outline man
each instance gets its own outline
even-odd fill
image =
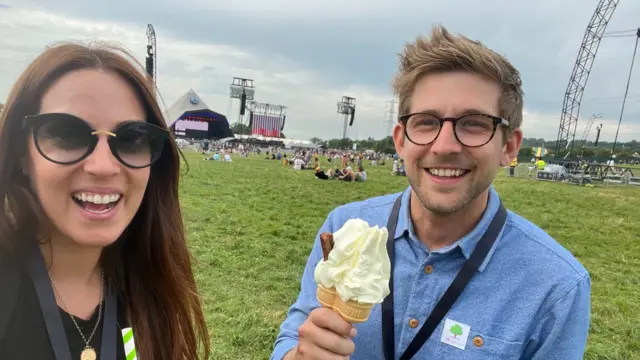
[[[305,167],[305,163],[300,157],[296,157],[294,161],[294,170],[301,170]]]
[[[511,162],[509,166],[509,176],[514,177],[515,175],[515,168],[516,168],[518,164],[518,160],[516,156]]]
[[[522,140],[523,95],[519,73],[507,60],[479,43],[437,27],[430,38],[421,37],[406,46],[401,56],[400,69],[394,80],[394,90],[399,97],[399,121],[392,132],[396,150],[405,163],[409,187],[404,193],[373,198],[339,207],[330,213],[320,232],[336,232],[349,218],[362,218],[372,226],[392,226],[392,208],[401,195],[396,230],[390,232],[393,259],[392,291],[383,304],[375,306],[367,322],[352,326],[331,310],[318,307],[314,268],[322,256],[318,235],[303,275],[300,295],[290,309],[275,343],[272,359],[316,359],[387,360],[398,359],[409,348],[416,352],[412,359],[494,359],[577,360],[583,358],[590,317],[590,279],[588,273],[572,255],[541,229],[514,213],[503,210],[499,196],[491,185],[498,171],[516,157]],[[433,311],[445,292],[472,255],[477,263],[476,249],[482,260],[471,270],[472,277],[444,315]],[[425,339],[418,336],[424,328],[434,330]]]

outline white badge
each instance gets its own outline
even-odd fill
[[[469,336],[470,330],[470,326],[455,321],[450,319],[446,319],[445,322],[444,327],[441,338],[441,342],[442,342],[460,349],[464,350]]]

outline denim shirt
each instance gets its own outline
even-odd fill
[[[536,225],[509,211],[505,225],[482,265],[443,320],[413,359],[441,359],[474,360],[492,359],[573,360],[583,359],[590,321],[590,277],[585,268],[564,248]],[[341,206],[332,211],[318,233],[301,280],[301,290],[296,301],[290,308],[277,337],[271,359],[279,360],[298,344],[297,330],[312,310],[320,306],[316,298],[315,266],[323,257],[318,235],[323,232],[336,232],[349,218],[361,218],[371,225],[386,226],[396,196],[403,196],[395,238],[394,300],[395,352],[396,360],[400,357],[474,249],[498,209],[500,201],[495,189],[491,186],[487,206],[480,221],[472,231],[450,246],[436,251],[430,251],[416,238],[409,212],[410,187],[401,194],[387,195]],[[367,322],[355,325],[359,334],[354,339],[355,351],[350,360],[383,360],[381,321],[381,306],[376,304]],[[459,324],[464,328],[461,339],[449,332],[451,324]]]

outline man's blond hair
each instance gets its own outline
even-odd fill
[[[460,35],[453,35],[442,26],[435,26],[432,30],[431,38],[420,36],[414,42],[406,44],[400,56],[399,68],[393,80],[393,91],[399,98],[399,111],[400,115],[409,113],[411,106],[411,98],[417,82],[426,75],[454,71],[465,71],[479,75],[497,83],[500,87],[499,112],[498,116],[505,118],[510,122],[509,132],[521,127],[523,114],[523,97],[522,84],[519,72],[509,62],[506,58],[489,49],[481,43]]]

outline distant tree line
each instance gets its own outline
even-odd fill
[[[392,137],[388,136],[380,140],[376,140],[371,137],[365,140],[353,140],[349,138],[339,139],[323,140],[315,137],[308,140],[317,145],[322,145],[331,149],[353,149],[353,145],[357,144],[357,150],[373,150],[379,152],[390,154],[395,154],[395,149]]]
[[[370,137],[365,140],[354,140],[349,138],[324,140],[317,137],[309,139],[312,143],[319,145],[323,145],[328,148],[345,149],[352,149],[354,144],[357,144],[357,150],[366,150],[368,149],[390,154],[395,153],[395,147],[391,136],[378,140],[374,139]],[[606,158],[610,157],[613,146],[613,142],[600,141],[596,148],[593,142],[588,141],[574,144],[573,151],[574,156]],[[544,147],[548,151],[547,155],[553,155],[556,145],[556,141],[547,141],[541,138],[524,138],[520,149],[519,156],[526,157],[534,156],[533,147]],[[640,153],[640,142],[636,140],[626,142],[617,142],[615,151],[616,157],[621,158],[631,157],[635,152]],[[559,155],[564,158],[568,150],[563,149]]]
[[[324,140],[320,138],[316,137],[309,139],[312,143],[334,149],[352,149],[355,143],[358,150],[373,150],[379,152],[390,154],[395,154],[395,148],[391,135],[378,140],[371,137],[364,140],[354,140],[349,138]],[[593,141],[576,141],[573,146],[572,158],[579,156],[586,158],[610,158],[613,146],[613,142],[599,141],[597,148]],[[533,148],[538,147],[543,147],[548,151],[547,155],[555,156],[554,152],[556,147],[556,141],[548,141],[542,138],[524,138],[519,153],[519,157],[529,157],[534,156]],[[633,140],[628,142],[620,142],[616,144],[615,154],[617,158],[629,158],[635,153],[640,153],[640,141]],[[250,134],[252,130],[245,124],[236,123],[231,126],[232,131],[236,134]],[[559,157],[564,157],[569,150],[562,149],[559,153]]]
[[[612,151],[614,143],[605,141],[599,141],[596,148],[594,141],[576,141],[573,145],[572,158],[579,156],[586,158],[608,158],[612,155]],[[555,155],[554,152],[556,148],[557,141],[546,141],[541,138],[524,138],[519,155],[522,156],[533,156],[532,147],[543,147],[548,150],[550,155]],[[631,158],[634,153],[640,153],[640,142],[635,140],[627,142],[617,142],[615,148],[615,154],[617,158]],[[558,155],[563,158],[569,151],[569,149],[561,149]]]

